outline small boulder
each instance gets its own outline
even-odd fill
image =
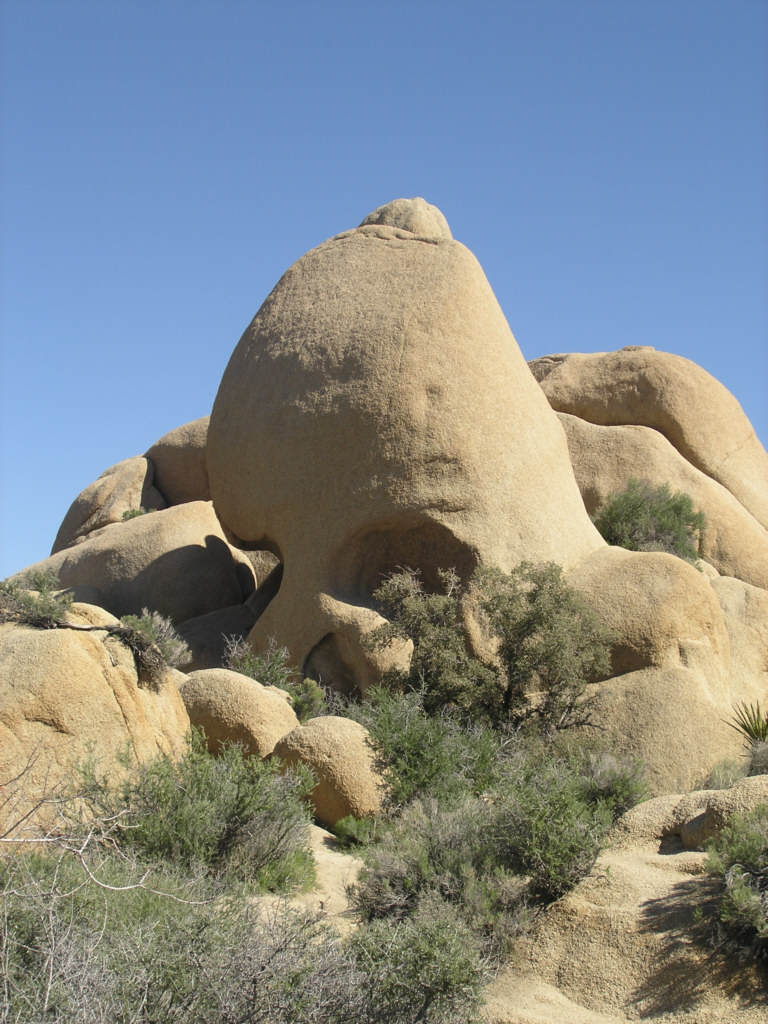
[[[204,729],[210,751],[215,753],[227,742],[242,744],[245,753],[262,758],[270,755],[279,739],[297,728],[299,721],[283,692],[271,687],[267,687],[239,673],[219,668],[191,672],[179,689],[192,725]]]
[[[153,468],[146,458],[134,457],[125,460],[109,468],[79,494],[70,507],[60,527],[52,548],[53,554],[85,539],[89,534],[108,525],[121,522],[125,513],[141,509],[154,510],[165,508],[167,503],[153,483]]]
[[[169,506],[195,501],[206,501],[210,499],[206,458],[206,448],[209,417],[207,416],[171,430],[149,448],[144,457],[154,466],[155,485]]]
[[[311,795],[317,819],[331,829],[339,819],[349,815],[360,818],[375,814],[381,809],[384,790],[382,778],[376,766],[375,752],[368,731],[360,724],[345,718],[330,716],[322,716],[308,721],[283,737],[275,746],[274,755],[289,765],[304,763],[312,769],[318,781]]]

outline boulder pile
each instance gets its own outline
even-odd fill
[[[739,737],[725,724],[736,704],[768,698],[768,457],[734,397],[698,365],[645,346],[592,354],[552,355],[526,363],[476,258],[455,240],[441,211],[420,199],[399,199],[303,255],[280,279],[236,345],[209,416],[178,427],[140,454],[113,465],[76,498],[61,524],[49,558],[31,568],[52,571],[75,598],[71,624],[95,628],[41,630],[9,623],[0,626],[0,782],[25,769],[30,787],[39,791],[90,750],[109,766],[127,744],[135,760],[180,748],[190,724],[204,726],[211,749],[234,739],[252,755],[308,763],[319,779],[314,794],[317,819],[330,826],[341,816],[376,814],[383,795],[369,740],[361,725],[328,716],[300,724],[285,694],[223,667],[230,638],[245,638],[256,653],[283,646],[298,673],[344,693],[363,695],[391,667],[407,664],[408,646],[370,647],[365,637],[384,621],[372,595],[385,576],[405,566],[418,569],[427,591],[437,586],[438,571],[453,568],[465,583],[479,565],[509,570],[520,562],[556,562],[613,633],[610,677],[592,684],[599,724],[609,744],[644,758],[655,794],[683,793],[700,786],[715,764],[740,752]],[[660,551],[634,552],[606,545],[591,519],[632,477],[688,493],[707,520],[699,538],[699,567]],[[546,1020],[546,1000],[562,1009],[562,1019],[611,1020],[629,1004],[596,1001],[558,966],[577,937],[570,924],[596,894],[584,887],[549,916],[526,977],[531,1013],[496,1020]],[[170,618],[190,648],[189,660],[152,689],[144,688],[129,654],[96,630],[145,607]],[[617,940],[607,923],[594,950],[611,973]],[[714,802],[701,798],[702,828],[719,813]],[[676,821],[684,813],[678,797],[663,812]],[[641,993],[649,975],[636,972],[630,983]],[[696,815],[679,824],[683,844]]]

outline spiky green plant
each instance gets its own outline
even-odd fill
[[[749,748],[756,743],[768,741],[768,716],[762,710],[758,700],[754,705],[743,702],[735,706],[732,720],[727,721],[728,725],[743,735]]]

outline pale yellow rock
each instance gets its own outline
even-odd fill
[[[681,491],[691,496],[695,510],[705,513],[706,524],[699,540],[699,554],[722,575],[736,577],[761,588],[768,588],[768,532],[724,486],[690,464],[658,430],[639,425],[601,426],[562,412],[559,417],[564,427],[575,474],[586,508],[591,515],[596,513],[613,493],[623,491],[631,478],[648,481],[654,486],[668,485],[672,492]]]
[[[95,481],[83,490],[70,507],[60,527],[52,549],[53,554],[78,542],[94,531],[113,523],[121,523],[125,512],[141,509],[152,510],[165,508],[167,503],[153,483],[153,466],[144,458],[137,456],[123,461],[109,468]]]
[[[448,223],[440,210],[419,197],[411,199],[397,199],[386,204],[365,217],[360,226],[377,225],[384,225],[403,229],[424,238],[453,239]]]
[[[210,493],[206,462],[206,443],[209,418],[207,416],[174,429],[162,437],[144,454],[154,467],[155,485],[169,506],[192,501],[210,500]]]
[[[156,687],[139,686],[133,655],[118,640],[106,639],[105,631],[77,631],[64,628],[45,630],[7,624],[0,626],[0,784],[14,790],[12,804],[18,799],[17,809],[29,805],[71,778],[72,766],[93,757],[100,773],[115,776],[121,771],[120,758],[126,753],[137,762],[159,755],[180,753],[190,723],[173,679],[168,673]],[[102,610],[75,607],[68,617],[70,623],[90,626],[105,618]],[[8,787],[9,781],[23,771],[24,775],[16,787]],[[4,806],[5,826],[13,815],[12,806]]]
[[[730,795],[726,792],[659,798],[630,811],[621,821],[613,843],[601,854],[589,876],[542,914],[530,933],[516,945],[514,959],[488,987],[485,1015],[490,1024],[622,1024],[639,1020],[657,1020],[669,1024],[762,1024],[765,1020],[765,983],[758,968],[715,950],[709,940],[720,885],[704,873],[706,854],[663,843],[681,826],[674,815],[730,801],[730,811],[721,815],[717,828],[736,810],[752,804],[757,793]]]
[[[312,769],[318,781],[311,794],[316,816],[322,824],[331,827],[341,818],[351,815],[359,818],[375,814],[381,809],[384,786],[376,764],[375,753],[367,730],[361,725],[348,719],[331,716],[322,716],[308,721],[283,737],[275,746],[274,755],[288,765],[303,763]]]
[[[705,686],[717,696],[728,696],[726,682],[730,645],[721,610],[708,580],[690,564],[672,555],[654,552],[632,552],[622,548],[605,546],[568,575],[568,582],[583,596],[615,638],[612,650],[612,674],[621,674],[649,666],[683,666],[706,673]]]
[[[726,577],[718,577],[709,581],[722,610],[724,621],[730,640],[730,680],[734,701],[750,703],[758,701],[764,706],[768,706],[768,592],[738,580]]]
[[[736,813],[743,814],[755,809],[758,805],[768,803],[768,775],[742,778],[727,790],[698,790],[683,794],[670,794],[646,801],[626,812],[618,822],[611,839],[613,849],[648,846],[657,848],[670,837],[678,839],[683,849],[702,849],[707,841],[724,827]]]
[[[726,487],[764,528],[768,528],[768,456],[737,400],[717,380],[690,360],[648,347],[629,347],[616,352],[546,356],[529,364],[554,409],[603,425],[635,424],[650,427],[662,433],[691,464]]]
[[[574,479],[562,428],[532,377],[477,260],[442,227],[443,220],[422,201],[400,200],[371,214],[375,222],[338,235],[305,255],[285,273],[257,314],[232,355],[217,394],[209,426],[207,455],[212,497],[222,524],[236,537],[279,554],[285,567],[281,588],[255,626],[250,640],[262,649],[274,635],[300,669],[342,689],[364,688],[377,680],[388,662],[361,647],[361,636],[380,623],[370,596],[385,574],[407,565],[420,567],[427,587],[437,586],[436,569],[455,567],[464,578],[482,561],[508,569],[524,558],[575,565],[604,544],[587,517]]]
[[[210,502],[194,502],[152,513],[105,527],[78,544],[57,553],[29,568],[50,570],[56,574],[63,588],[86,586],[97,588],[100,605],[115,615],[139,614],[143,607],[158,611],[177,624],[219,608],[242,603],[254,589],[253,572],[247,559],[227,544]]]
[[[191,672],[179,689],[192,725],[204,729],[210,751],[217,753],[223,743],[236,743],[242,745],[244,752],[262,759],[272,753],[277,741],[298,726],[299,722],[292,708],[281,693],[237,672],[219,668]]]

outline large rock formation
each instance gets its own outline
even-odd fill
[[[736,399],[715,379],[692,361],[648,347],[628,347],[616,352],[546,356],[529,364],[554,409],[577,416],[591,423],[609,426],[635,423],[660,431],[690,464],[725,487],[764,528],[768,529],[768,456]]]
[[[18,783],[2,792],[10,801],[0,800],[0,814],[6,827],[41,797],[54,795],[60,785],[71,778],[72,766],[93,758],[99,772],[111,777],[120,772],[125,753],[137,761],[182,750],[190,722],[171,674],[166,673],[154,686],[141,685],[132,653],[119,640],[109,638],[106,629],[35,629],[7,623],[0,626],[0,781],[5,785],[18,776]],[[107,627],[116,625],[118,620],[99,608],[75,604],[66,621],[81,627]]]
[[[232,355],[214,403],[208,434],[207,462],[214,507],[227,530],[247,543],[276,551],[285,565],[282,586],[250,634],[257,646],[275,635],[301,670],[347,689],[376,681],[383,665],[360,646],[360,636],[378,623],[370,595],[385,575],[403,565],[418,566],[428,587],[436,583],[436,569],[454,567],[466,578],[480,561],[509,568],[523,558],[575,565],[604,544],[587,517],[571,469],[562,428],[530,374],[480,266],[469,251],[453,239],[442,215],[422,200],[398,200],[372,213],[359,228],[340,234],[305,255],[287,271],[262,306]]]
[[[176,623],[243,602],[254,589],[253,573],[248,560],[228,544],[210,503],[200,501],[169,508],[110,525],[92,533],[81,542],[60,551],[31,568],[53,571],[64,588],[89,587],[89,602],[98,604],[115,615],[138,614],[145,606],[166,616]]]

